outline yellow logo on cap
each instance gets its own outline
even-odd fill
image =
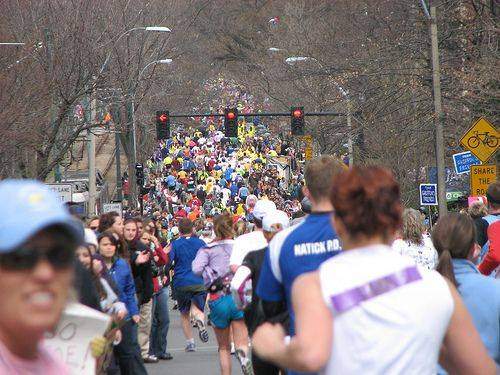
[[[32,193],[34,194],[30,194],[28,198],[28,202],[31,204],[36,204],[40,203],[43,199],[43,194],[39,193]]]

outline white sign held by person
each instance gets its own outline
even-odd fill
[[[90,341],[97,336],[102,336],[105,332],[109,324],[110,320],[109,316],[79,303],[73,303],[68,305],[64,311],[60,321],[55,332],[46,335],[45,346],[62,359],[72,374],[87,375],[95,374],[96,359],[91,355]]]

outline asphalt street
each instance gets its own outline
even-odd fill
[[[209,337],[208,343],[202,343],[199,339],[197,330],[193,328],[193,333],[197,348],[197,352],[186,353],[184,350],[186,342],[182,332],[180,316],[178,310],[170,310],[174,302],[169,298],[170,316],[170,326],[167,338],[167,350],[175,357],[170,361],[163,360],[155,364],[146,364],[148,374],[155,375],[165,374],[172,375],[216,375],[220,374],[218,358],[217,346],[214,333],[212,328],[208,325]],[[237,360],[233,357],[233,361],[232,374],[239,375],[242,373]]]

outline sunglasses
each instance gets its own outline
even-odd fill
[[[96,226],[90,226],[89,229],[91,229],[93,231],[97,230],[99,228]]]
[[[43,259],[47,260],[54,269],[63,269],[68,268],[74,264],[74,252],[72,248],[61,246],[45,249],[21,248],[10,253],[6,254],[0,254],[0,268],[13,271],[18,271],[31,270]]]

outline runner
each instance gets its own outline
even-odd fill
[[[199,337],[202,342],[207,342],[209,337],[204,322],[204,309],[207,296],[206,290],[203,284],[203,279],[193,273],[191,265],[199,249],[206,245],[205,243],[193,235],[193,224],[188,218],[179,219],[179,228],[180,238],[171,242],[169,255],[174,267],[174,273],[173,284],[175,296],[181,316],[183,332],[186,338],[187,342],[185,350],[193,353],[196,349],[190,322],[190,312],[193,305],[196,325],[199,331]]]
[[[243,312],[238,310],[229,292],[229,286],[232,275],[229,265],[229,261],[232,251],[234,233],[232,227],[233,223],[230,214],[218,215],[214,220],[214,232],[216,236],[215,240],[205,247],[201,248],[192,263],[192,270],[197,275],[202,275],[205,286],[209,292],[210,321],[213,325],[219,349],[219,357],[221,369],[221,375],[231,375],[231,350],[230,327],[232,330],[237,356],[245,375],[253,374],[251,362],[248,356],[248,332],[243,319]]]
[[[248,253],[243,261],[242,265],[238,269],[231,283],[231,291],[238,307],[245,310],[245,322],[248,328],[251,337],[258,326],[266,321],[261,302],[252,286],[257,286],[264,259],[268,250],[267,246],[262,249]],[[277,210],[266,215],[262,221],[263,234],[268,242],[280,231],[289,227],[290,220],[287,214],[283,211]],[[277,375],[280,373],[280,369],[272,364],[263,360],[254,352],[252,354],[252,363],[255,374]],[[273,319],[273,322],[279,322],[287,327],[288,316],[287,312]],[[251,291],[251,297],[250,301],[247,299]]]
[[[0,200],[2,204],[2,213],[0,220],[0,374],[70,374],[63,362],[43,346],[43,334],[55,328],[64,309],[72,283],[74,252],[83,239],[83,230],[72,218],[55,195],[45,186],[38,182],[27,180],[6,180],[0,183]]]
[[[401,238],[394,241],[392,248],[401,255],[409,256],[418,264],[432,270],[436,268],[438,260],[438,256],[430,238],[425,233],[425,227],[422,214],[418,211],[414,209],[405,209],[402,216],[403,224],[401,234],[402,234]]]
[[[306,167],[305,175],[306,185],[304,192],[311,202],[312,212],[299,224],[277,233],[269,245],[269,250],[265,258],[257,287],[257,294],[262,300],[264,311],[267,317],[270,318],[283,312],[275,308],[282,306],[276,302],[285,301],[287,309],[290,313],[290,334],[294,336],[294,315],[291,300],[291,291],[292,285],[296,278],[304,273],[316,270],[322,262],[339,253],[341,249],[338,237],[330,222],[333,208],[329,198],[332,177],[344,168],[339,162],[329,156],[323,156],[318,159],[311,160]]]
[[[439,219],[433,230],[432,239],[440,256],[438,271],[455,285],[460,293],[485,346],[493,359],[500,366],[500,281],[481,275],[474,264],[480,253],[480,248],[475,242],[475,227],[473,222],[467,215],[452,213]]]
[[[412,260],[396,253],[388,247],[401,223],[401,207],[399,187],[391,173],[381,167],[354,167],[334,178],[330,201],[335,208],[334,225],[341,237],[345,252],[322,263],[318,272],[306,274],[297,279],[293,287],[292,296],[296,320],[296,334],[287,345],[282,326],[266,323],[258,328],[253,337],[253,347],[260,356],[281,366],[300,371],[321,372],[326,375],[335,374],[358,374],[367,371],[374,374],[435,374],[438,360],[452,373],[475,374],[495,374],[495,364],[489,357],[466,309],[454,286],[445,280],[436,272],[414,264]]]
[[[274,202],[267,200],[258,200],[253,209],[252,216],[252,221],[255,227],[254,231],[249,233],[244,234],[236,238],[234,242],[234,246],[230,260],[231,271],[235,273],[245,257],[249,252],[261,249],[267,246],[267,242],[262,232],[262,220],[268,213],[276,210],[276,206]]]

